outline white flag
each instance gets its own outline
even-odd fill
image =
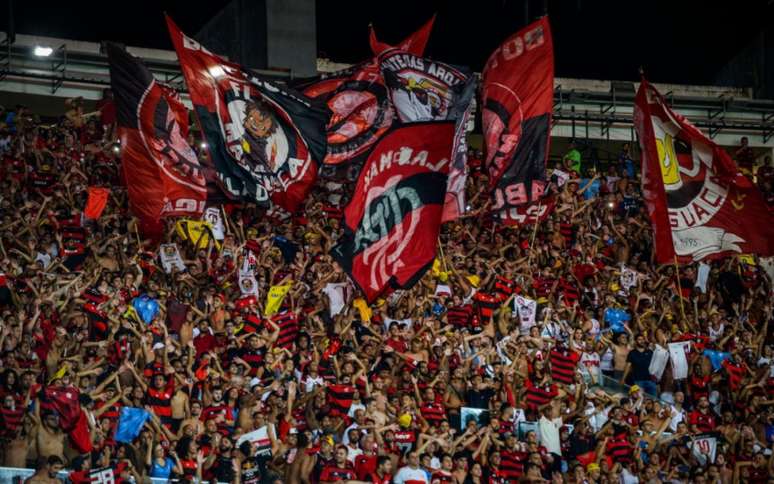
[[[225,236],[225,229],[220,210],[216,207],[210,207],[205,210],[201,220],[208,222],[211,226],[212,234],[216,240],[223,240]]]
[[[660,381],[668,361],[669,361],[670,355],[669,351],[657,344],[654,349],[651,361],[649,367],[649,373],[654,376]]]
[[[537,310],[537,302],[528,298],[520,296],[514,296],[513,303],[512,316],[518,315],[520,319],[520,328],[522,332],[528,331],[531,327],[535,325],[535,321]]]
[[[253,274],[239,274],[239,286],[242,294],[246,296],[253,295],[258,296],[258,291],[257,282]]]
[[[701,466],[707,465],[707,459],[711,463],[715,462],[717,447],[717,441],[716,437],[704,435],[699,435],[692,441],[690,446],[695,457]]]
[[[184,271],[186,268],[175,243],[170,244],[161,244],[159,252],[159,257],[163,268],[166,273],[171,273],[173,269],[180,271]]]
[[[678,380],[687,378],[688,370],[688,364],[686,356],[686,352],[690,346],[690,342],[677,342],[668,344],[671,363],[672,363],[673,375],[674,380]]]

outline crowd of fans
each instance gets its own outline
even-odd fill
[[[369,306],[359,297],[328,253],[339,237],[346,183],[321,182],[300,213],[284,220],[245,205],[224,206],[225,239],[195,247],[167,222],[163,243],[176,243],[186,268],[166,273],[159,260],[157,244],[141,238],[121,180],[112,104],[107,98],[96,115],[86,115],[78,100],[68,102],[66,116],[48,125],[22,106],[0,113],[0,408],[3,466],[37,468],[33,482],[49,482],[64,467],[73,482],[91,482],[97,469],[107,469],[117,482],[144,482],[148,477],[247,483],[477,483],[538,482],[567,483],[767,483],[774,463],[774,348],[769,329],[772,313],[772,284],[757,257],[731,257],[705,264],[657,266],[654,262],[652,232],[641,199],[638,163],[628,145],[603,174],[586,165],[576,148],[551,171],[557,206],[544,223],[512,228],[495,222],[486,212],[486,176],[478,153],[472,152],[468,186],[471,214],[443,226],[437,263],[412,289],[399,291]],[[80,455],[59,425],[60,414],[40,407],[42,388],[77,389],[94,450]],[[124,406],[145,409],[152,415],[132,442],[117,442],[115,434]],[[97,220],[86,219],[82,213],[91,185],[110,189],[108,206]],[[254,255],[258,296],[243,296],[236,277],[249,251]],[[277,313],[267,317],[264,304],[269,287],[288,282],[292,285]],[[153,299],[160,308],[149,324],[128,310],[137,296]],[[771,159],[756,172],[759,186],[773,202]]]

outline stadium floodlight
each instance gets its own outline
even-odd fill
[[[203,149],[206,149],[208,146],[206,142],[201,142],[200,146],[202,150]]]
[[[42,57],[46,57],[50,56],[53,52],[53,48],[45,46],[41,46],[37,45],[39,46],[35,46],[33,52],[35,56]]]

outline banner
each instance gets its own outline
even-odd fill
[[[173,269],[181,272],[186,270],[186,267],[179,252],[177,245],[173,243],[168,244],[161,244],[159,248],[159,258],[163,268],[166,273],[172,273]]]
[[[394,49],[386,52],[379,57],[379,64],[389,96],[399,121],[404,123],[437,120],[455,120],[462,116],[469,104],[474,91],[466,88],[471,82],[467,74],[449,65],[417,56],[405,51]],[[467,99],[462,99],[463,92],[468,95]]]
[[[240,290],[243,296],[251,296],[249,295],[258,296],[258,284],[253,273],[246,273],[240,272],[238,276],[238,282]]]
[[[374,148],[360,173],[352,198],[345,210],[344,223],[344,234],[340,242],[332,251],[333,256],[363,293],[369,304],[381,295],[386,295],[398,288],[409,288],[430,268],[435,257],[447,182],[454,128],[453,122],[426,122],[397,127],[386,135]]]
[[[760,193],[748,178],[739,173],[733,161],[724,149],[708,138],[687,120],[670,109],[662,95],[643,78],[635,100],[634,121],[642,151],[642,188],[646,206],[653,226],[656,260],[660,264],[673,263],[675,259],[684,263],[733,254],[752,253],[765,256],[774,254],[774,217],[768,210]]]
[[[686,353],[686,349],[690,347],[690,342],[677,342],[673,343],[668,343],[668,349],[673,373],[673,377],[675,380],[679,380],[687,378],[688,370],[688,363]]]
[[[691,439],[689,445],[695,458],[700,465],[704,466],[715,461],[717,449],[717,437],[709,434],[701,434]]]
[[[553,47],[548,18],[543,17],[510,37],[492,53],[482,71],[482,117],[486,154],[485,161],[494,195],[494,210],[507,209],[540,199],[546,188],[546,160],[549,153],[549,137],[553,104],[553,86],[554,76]]]
[[[293,283],[290,281],[280,285],[271,286],[267,294],[266,303],[264,310],[264,315],[267,317],[274,315],[278,312],[285,297],[291,288]]]
[[[99,187],[88,187],[88,199],[83,214],[87,219],[96,220],[98,219],[106,207],[110,192],[110,189]]]
[[[523,333],[528,333],[529,329],[536,324],[535,323],[537,312],[537,302],[529,298],[518,295],[513,298],[512,316],[518,315],[520,319],[520,331]]]
[[[369,44],[374,55],[378,55],[387,50],[395,48],[406,51],[418,56],[423,56],[436,16],[434,15],[415,32],[410,35],[396,46],[392,46],[379,41],[372,25],[369,25]]]
[[[178,220],[175,226],[177,234],[184,240],[188,240],[190,242],[198,249],[206,249],[209,245],[211,233],[211,227],[209,223],[204,221],[186,220]],[[215,246],[219,251],[220,248],[220,243],[213,238]]]
[[[202,220],[207,222],[210,225],[213,236],[216,240],[221,241],[225,239],[225,228],[219,207],[209,207],[203,212]]]
[[[622,265],[621,267],[620,282],[620,286],[628,293],[630,289],[636,286],[638,282],[639,274],[638,272]]]
[[[331,113],[302,94],[277,83],[259,77],[238,65],[227,61],[208,51],[197,42],[183,34],[168,16],[168,27],[208,148],[209,156],[219,177],[222,189],[232,198],[267,206],[273,203],[291,212],[297,210],[310,190],[317,176],[318,164],[326,153],[325,127]]]
[[[668,350],[657,344],[656,344],[653,350],[653,354],[649,366],[649,373],[656,378],[657,382],[661,380],[663,373],[670,358],[670,354]]]
[[[121,167],[126,182],[131,209],[141,220],[156,221],[163,216],[200,215],[208,196],[207,183],[204,168],[199,162],[197,155],[188,144],[188,112],[179,100],[175,91],[158,83],[148,69],[137,59],[118,46],[108,43],[107,49],[110,68],[111,86],[115,96],[117,111],[118,132],[121,143]]]
[[[500,222],[506,225],[529,225],[542,222],[552,214],[556,206],[556,198],[553,196],[547,196],[539,200],[523,205],[516,206],[503,210],[499,210],[497,213]]]

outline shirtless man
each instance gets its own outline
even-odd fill
[[[203,407],[201,402],[197,400],[190,401],[190,417],[183,420],[178,431],[178,436],[184,435],[184,432],[187,427],[191,427],[194,431],[194,435],[198,435],[204,431],[204,424],[200,419],[201,414]]]
[[[62,481],[55,476],[64,468],[64,464],[61,458],[55,455],[51,455],[46,459],[41,458],[39,462],[38,468],[35,473],[24,481],[25,484],[61,484]]]
[[[37,453],[39,458],[47,458],[54,455],[64,462],[64,445],[65,435],[60,428],[59,415],[54,412],[47,412],[42,417],[37,419],[36,434],[36,445]],[[36,413],[39,412],[39,407],[36,407]]]

